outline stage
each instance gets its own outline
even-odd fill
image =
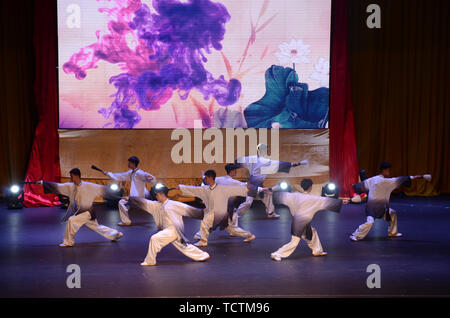
[[[393,196],[391,202],[399,217],[399,230],[405,236],[395,239],[386,239],[387,224],[379,219],[365,241],[351,242],[348,235],[365,219],[362,205],[346,205],[339,214],[319,212],[312,224],[318,231],[323,247],[329,254],[324,257],[313,257],[304,240],[290,257],[279,263],[270,259],[270,254],[290,239],[291,216],[285,207],[277,207],[281,216],[279,220],[266,219],[262,204],[256,201],[249,213],[240,219],[240,226],[256,234],[256,240],[244,244],[240,238],[230,237],[223,231],[212,232],[207,250],[212,257],[202,264],[191,261],[171,246],[164,248],[158,256],[156,267],[143,267],[139,265],[146,255],[149,238],[156,230],[152,217],[142,212],[129,213],[137,225],[130,227],[120,227],[125,236],[118,242],[111,242],[84,227],[77,234],[75,247],[60,249],[65,226],[59,222],[65,211],[59,208],[31,208],[20,210],[6,210],[5,202],[1,202],[0,223],[0,297],[252,297],[289,297],[446,296],[450,295],[450,273],[448,269],[450,262],[450,195],[430,198],[418,198]],[[78,264],[81,269],[81,289],[66,288],[66,267],[71,264]],[[99,223],[116,228],[119,220],[118,211],[101,205],[98,215]],[[381,269],[381,289],[369,289],[366,285],[368,264],[378,264]],[[199,228],[199,221],[187,219],[185,223],[185,231],[190,239]]]

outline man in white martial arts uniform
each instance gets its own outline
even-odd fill
[[[200,232],[201,239],[194,245],[203,247],[208,245],[208,238],[211,230],[215,230],[219,226],[224,229],[233,236],[237,236],[245,238],[244,242],[249,242],[256,238],[254,235],[238,227],[233,225],[229,219],[228,211],[228,200],[230,197],[241,196],[246,196],[248,192],[248,187],[241,185],[219,185],[215,182],[216,174],[214,170],[207,170],[204,179],[205,186],[195,186],[179,185],[178,188],[183,196],[191,196],[200,198],[206,206],[206,212],[201,223]]]
[[[200,219],[203,219],[203,210],[195,208],[180,202],[169,200],[167,196],[169,189],[165,186],[161,184],[156,184],[155,189],[156,197],[158,201],[153,201],[137,197],[130,197],[129,202],[130,206],[146,211],[152,215],[159,231],[155,234],[151,236],[147,255],[145,259],[141,264],[143,266],[149,266],[156,265],[156,257],[163,247],[169,244],[173,245],[182,253],[186,256],[196,261],[204,261],[210,258],[209,254],[189,243],[184,234],[184,229],[183,216]]]
[[[305,160],[297,163],[294,163],[283,161],[272,160],[267,157],[268,147],[264,144],[259,144],[257,147],[257,156],[251,156],[239,158],[236,159],[236,163],[239,168],[244,168],[248,169],[250,176],[248,181],[251,186],[251,188],[245,202],[240,205],[237,210],[237,213],[239,217],[243,216],[250,208],[253,202],[254,198],[256,198],[257,194],[255,190],[256,187],[263,187],[263,183],[267,175],[282,172],[289,173],[291,167],[295,167],[301,165],[307,165],[309,161]],[[274,207],[271,193],[265,192],[262,201],[266,207],[267,218],[279,218],[279,215],[274,212]]]
[[[150,174],[142,170],[137,168],[139,161],[138,157],[133,156],[128,159],[128,165],[129,171],[122,173],[114,173],[103,171],[104,174],[114,180],[119,181],[130,181],[131,183],[130,192],[129,196],[136,197],[144,197],[149,193],[145,187],[146,182],[153,184],[157,183],[156,182],[156,178]],[[127,199],[121,199],[118,205],[121,222],[117,224],[120,226],[131,226],[131,221],[129,217]]]
[[[302,187],[306,193],[299,193],[279,192],[279,186],[274,187],[274,200],[275,204],[284,204],[289,208],[293,218],[291,228],[291,241],[280,248],[271,254],[272,259],[279,261],[290,256],[294,251],[300,242],[301,238],[305,240],[312,251],[313,256],[324,256],[328,254],[323,250],[317,231],[310,224],[317,212],[323,210],[339,212],[342,205],[342,201],[332,198],[320,197],[309,194],[312,188],[312,181],[309,179],[305,179],[310,181],[302,182]]]
[[[247,184],[233,178],[236,176],[238,166],[230,163],[225,165],[225,170],[227,174],[224,176],[220,176],[215,178],[216,184],[221,185],[228,185],[247,186]],[[235,204],[237,200],[237,197],[230,197],[228,200],[228,205],[227,209],[229,218],[231,221],[233,226],[236,227],[238,226],[237,219],[237,214],[235,211]],[[201,231],[199,230],[194,236],[195,239],[200,240],[201,238]],[[202,170],[202,181],[204,178],[204,173]],[[230,236],[234,236],[234,235],[230,233]]]
[[[42,184],[46,193],[56,193],[70,197],[70,202],[66,214],[62,221],[67,221],[64,237],[64,242],[58,246],[65,247],[70,247],[74,245],[74,237],[77,232],[83,225],[112,241],[116,241],[123,236],[123,233],[100,224],[97,221],[95,212],[93,208],[93,202],[96,197],[105,197],[110,196],[107,191],[107,187],[93,183],[87,182],[81,180],[81,171],[77,167],[70,171],[71,183],[58,183],[43,181],[38,182]]]
[[[400,237],[403,235],[398,232],[396,211],[390,208],[389,203],[391,192],[401,186],[410,186],[412,179],[424,177],[428,179],[428,175],[406,176],[390,178],[390,171],[391,165],[387,161],[380,164],[380,174],[353,185],[355,192],[358,193],[368,192],[368,200],[365,208],[367,217],[366,222],[362,224],[354,231],[350,237],[351,241],[360,241],[368,234],[377,218],[382,218],[389,223],[388,228],[388,238]]]

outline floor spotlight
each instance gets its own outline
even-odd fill
[[[276,192],[274,191],[281,192],[289,192],[291,191],[291,187],[288,182],[284,181],[282,181],[277,185],[271,188],[270,189],[270,190]]]
[[[8,189],[7,193],[8,209],[19,209],[23,208],[23,204],[24,196],[23,188],[16,184],[14,184]]]
[[[331,182],[322,187],[322,195],[323,197],[327,197],[338,198],[339,195],[337,194],[339,193],[338,188],[334,183]]]
[[[285,181],[283,181],[280,183],[280,187],[281,191],[289,192],[290,190],[290,185]]]
[[[118,185],[119,184],[113,183],[108,186],[108,190],[107,191],[109,195],[108,196],[106,199],[106,203],[108,207],[116,207],[120,199],[123,195],[124,191],[125,190]]]
[[[112,191],[117,192],[119,190],[119,186],[116,184],[114,183],[109,186]]]

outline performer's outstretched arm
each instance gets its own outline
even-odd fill
[[[180,190],[182,195],[185,196],[200,197],[204,202],[207,196],[206,191],[206,187],[202,186],[194,186],[182,185],[178,185],[177,188],[178,189]]]
[[[46,193],[53,193],[60,194],[66,196],[70,196],[70,194],[72,190],[73,184],[71,183],[60,183],[45,181],[40,181],[36,183],[38,184],[42,184],[44,189],[45,194]]]
[[[110,178],[116,181],[130,181],[131,169],[130,171],[119,173],[114,173],[106,171],[103,171],[104,174]]]

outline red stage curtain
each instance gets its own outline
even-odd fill
[[[353,193],[352,184],[357,182],[359,173],[358,168],[354,127],[354,119],[350,91],[350,83],[348,57],[348,0],[333,0],[332,11],[332,33],[331,66],[332,66],[330,87],[331,91],[330,114],[330,149],[329,154],[330,176],[330,180],[336,183],[339,187],[341,196],[351,196]]]
[[[50,181],[59,181],[61,176],[59,158],[58,119],[57,94],[57,61],[56,57],[57,49],[57,29],[55,4],[55,0],[41,0],[34,3],[34,42],[35,64],[35,80],[34,84],[35,102],[39,117],[39,121],[36,129],[25,181],[47,180]],[[59,203],[55,194],[44,194],[41,186],[33,186],[25,187],[25,200],[24,202],[27,207],[46,205],[52,206]]]

